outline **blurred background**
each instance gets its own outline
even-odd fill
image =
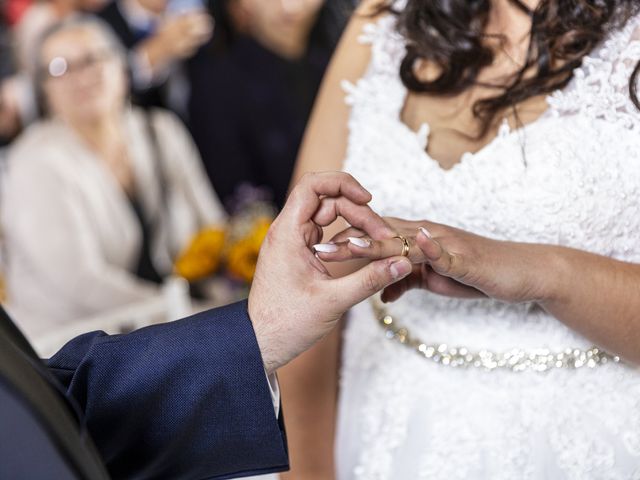
[[[172,319],[247,296],[262,238],[285,199],[299,145],[325,69],[354,5],[348,0],[4,0],[0,10],[0,299],[43,356],[48,356],[76,334],[99,328],[114,333]]]

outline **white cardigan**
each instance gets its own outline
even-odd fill
[[[157,295],[158,286],[138,279],[133,273],[141,246],[140,226],[125,193],[105,164],[92,153],[65,123],[55,119],[36,123],[26,131],[10,150],[1,203],[2,232],[5,238],[8,305],[27,334],[35,334],[53,326]],[[151,115],[157,136],[167,181],[166,197],[169,208],[161,214],[160,226],[152,237],[152,256],[161,274],[170,273],[174,256],[201,226],[225,222],[225,214],[208,181],[195,146],[184,126],[171,113],[155,110]],[[160,185],[145,113],[133,108],[125,113],[130,157],[133,163],[136,191],[147,218],[155,218],[161,208]]]

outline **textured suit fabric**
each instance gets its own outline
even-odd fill
[[[59,454],[44,428],[39,423],[28,406],[24,403],[23,398],[15,393],[8,386],[4,385],[0,389],[0,424],[2,428],[2,444],[0,448],[1,457],[0,468],[0,478],[4,479],[25,478],[32,480],[51,479],[62,480],[78,478],[73,469]],[[32,456],[34,451],[39,452],[38,461],[34,462]],[[22,475],[28,471],[28,478]]]
[[[66,397],[62,387],[49,372],[25,339],[0,307],[0,478],[37,480],[53,478],[63,480],[69,478],[106,480],[109,476],[90,438],[82,434],[78,421],[80,412]]]
[[[88,431],[112,479],[150,478],[183,479],[222,479],[280,471],[287,468],[288,462],[283,424],[275,418],[272,400],[252,325],[246,310],[246,301],[174,322],[145,328],[129,334],[110,336],[100,332],[89,333],[72,340],[47,362],[54,382],[59,382],[67,397],[80,406]],[[34,463],[40,461],[37,455],[49,455],[50,449],[33,452]],[[0,464],[5,450],[0,447]],[[29,471],[21,478],[29,478]]]

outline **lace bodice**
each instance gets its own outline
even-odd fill
[[[345,167],[373,193],[373,208],[386,215],[440,222],[497,239],[565,245],[632,262],[640,262],[640,113],[632,103],[628,90],[629,77],[640,56],[640,18],[635,18],[621,31],[617,32],[586,58],[567,88],[548,96],[549,110],[535,122],[512,132],[505,123],[493,141],[476,153],[466,153],[451,170],[444,170],[426,152],[430,128],[426,123],[417,131],[412,131],[399,118],[407,92],[399,77],[399,66],[405,52],[403,37],[395,30],[395,17],[388,16],[366,27],[360,41],[371,44],[372,58],[366,74],[355,84],[343,83],[352,109],[349,123],[350,133]],[[508,305],[488,300],[475,301],[446,299],[426,292],[413,292],[389,308],[394,314],[429,340],[482,348],[544,347],[559,348],[588,346],[588,342],[533,305]]]

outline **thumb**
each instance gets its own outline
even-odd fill
[[[336,308],[342,313],[390,285],[404,278],[412,272],[413,267],[410,261],[405,257],[399,256],[384,259],[372,262],[359,270],[344,277],[329,280],[340,295],[336,295],[337,299],[337,303]]]

